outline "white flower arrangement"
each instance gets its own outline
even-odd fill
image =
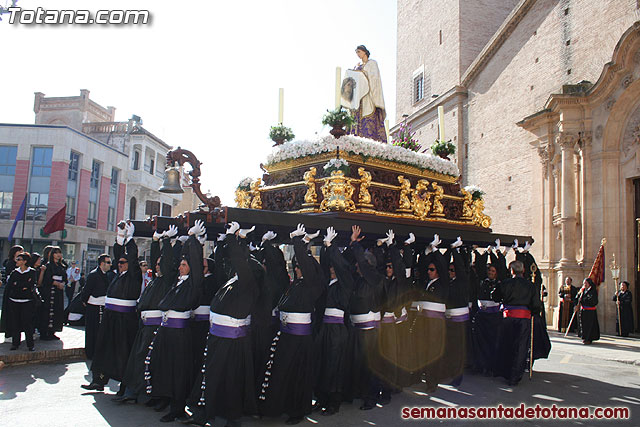
[[[473,199],[473,200],[482,199],[485,193],[484,192],[480,187],[474,185],[470,185],[465,187],[464,186],[464,190],[472,195]]]
[[[357,155],[400,163],[455,177],[459,176],[459,171],[456,164],[451,161],[435,156],[429,153],[417,153],[402,147],[383,143],[370,139],[352,135],[345,135],[338,139],[330,135],[313,140],[290,141],[276,147],[267,158],[266,166],[288,160],[334,151],[338,148],[342,151]]]
[[[349,163],[345,160],[340,158],[333,158],[326,163],[323,168],[325,171],[330,168],[339,169],[343,167],[348,167]]]
[[[237,189],[244,190],[246,190],[250,189],[250,186],[253,180],[252,178],[248,177],[246,177],[240,181],[237,187]]]

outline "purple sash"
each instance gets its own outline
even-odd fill
[[[105,306],[106,309],[111,311],[115,311],[124,313],[128,313],[135,312],[136,308],[135,306],[125,306],[108,303],[106,303]]]
[[[161,325],[162,321],[162,317],[150,317],[152,316],[142,319],[144,327],[145,326],[157,326]]]
[[[483,313],[499,313],[500,311],[500,307],[498,306],[493,306],[491,307],[479,308],[479,311]]]
[[[311,335],[312,331],[311,324],[305,323],[286,323],[280,322],[280,330],[285,333],[293,335],[298,335],[302,336],[307,335]]]
[[[341,317],[324,315],[323,318],[323,323],[336,324],[342,324],[344,323],[344,319]]]
[[[242,326],[237,326],[239,327],[220,325],[216,324],[212,324],[209,331],[211,334],[218,337],[234,339],[244,337],[247,335],[250,325]]]
[[[369,321],[360,323],[354,323],[354,326],[359,329],[372,328],[370,327],[377,328],[380,326],[380,322],[379,321],[371,320],[373,321]]]
[[[193,319],[193,321],[209,321],[209,314],[196,314]]]
[[[178,329],[185,328],[187,327],[189,323],[189,319],[177,318],[169,318],[162,320],[161,325],[163,327],[174,328]]]

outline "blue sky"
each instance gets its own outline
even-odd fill
[[[326,133],[321,124],[321,117],[334,103],[335,67],[350,68],[358,62],[354,50],[357,45],[365,44],[380,67],[388,116],[392,126],[395,118],[396,0],[271,0],[170,2],[155,0],[134,1],[20,0],[17,5],[25,9],[87,9],[93,12],[103,9],[148,9],[152,17],[152,24],[135,26],[63,25],[9,25],[6,14],[0,26],[5,55],[0,104],[0,123],[34,123],[33,92],[40,91],[49,96],[78,96],[80,89],[89,89],[91,98],[104,106],[116,106],[116,120],[127,120],[133,113],[142,116],[146,128],[170,144],[192,150],[203,163],[203,187],[220,196],[224,204],[232,205],[235,186],[245,176],[259,177],[261,173],[258,166],[270,152],[269,127],[278,121],[278,88],[285,88],[284,124],[292,128],[298,139]]]

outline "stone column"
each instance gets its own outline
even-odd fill
[[[577,139],[574,135],[568,134],[561,134],[558,141],[561,147],[561,218],[560,217],[562,236],[561,254],[560,265],[572,265],[576,263],[575,239],[576,215],[576,193],[575,182],[574,159],[574,149]]]

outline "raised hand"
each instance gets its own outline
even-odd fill
[[[173,224],[169,226],[168,230],[163,233],[164,235],[164,237],[171,238],[175,237],[178,233],[178,227]]]
[[[239,237],[244,239],[247,235],[255,230],[255,226],[253,226],[249,229],[239,229],[238,232]]]
[[[227,227],[226,234],[234,234],[239,230],[240,226],[238,222],[237,222],[234,221],[228,224],[227,223]]]
[[[324,244],[328,247],[331,246],[331,242],[334,240],[337,235],[333,227],[328,227],[326,231],[326,235],[323,240]]]
[[[262,242],[264,243],[265,241],[272,240],[276,237],[277,237],[277,233],[275,233],[272,231],[267,231],[262,237]]]
[[[298,224],[296,230],[292,231],[290,234],[290,238],[293,238],[299,236],[303,236],[306,234],[305,227],[302,223]]]
[[[320,234],[320,230],[319,229],[316,233],[312,234],[305,234],[305,237],[304,235],[303,240],[307,243],[308,243],[315,238]]]
[[[409,235],[408,239],[407,239],[403,242],[408,245],[409,244],[414,243],[416,239],[414,234],[410,232]]]
[[[358,225],[353,225],[352,228],[351,242],[362,241],[365,237],[363,234],[361,237],[361,229]]]

